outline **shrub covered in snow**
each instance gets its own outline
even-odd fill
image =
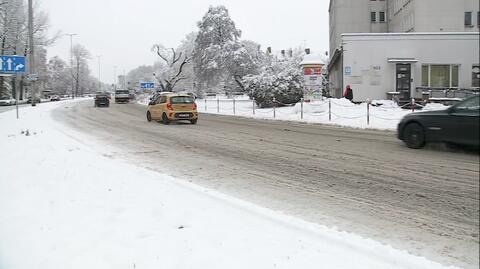
[[[247,76],[244,80],[247,92],[252,99],[254,99],[259,107],[272,107],[274,98],[279,106],[287,104],[293,104],[299,102],[303,95],[303,77],[299,69],[289,68],[277,74],[275,74],[268,72],[264,72],[258,75]]]

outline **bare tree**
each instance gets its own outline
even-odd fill
[[[182,80],[186,79],[186,77],[182,76],[183,69],[190,60],[189,55],[183,51],[177,50],[173,48],[166,48],[160,44],[155,44],[152,49],[159,57],[165,65],[163,69],[160,74],[154,74],[158,81],[163,92],[164,91],[173,91],[178,82]]]
[[[71,74],[75,82],[75,88],[72,96],[76,96],[79,92],[80,85],[83,84],[88,77],[89,74],[88,61],[91,57],[90,52],[86,48],[78,44],[73,47],[73,52],[74,66],[71,67]]]

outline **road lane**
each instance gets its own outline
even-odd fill
[[[422,150],[410,150],[396,139],[393,132],[354,129],[286,122],[255,120],[214,115],[202,114],[198,124],[173,124],[166,126],[159,123],[145,121],[145,106],[132,104],[120,105],[114,104],[109,108],[95,108],[90,101],[66,105],[54,111],[54,117],[80,131],[116,148],[112,158],[124,158],[142,166],[189,180],[264,206],[298,216],[307,220],[338,227],[342,230],[354,232],[444,263],[474,268],[478,265],[479,195],[479,158],[477,153],[454,152],[432,148]]]

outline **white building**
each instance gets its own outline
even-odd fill
[[[456,88],[467,89],[479,87],[478,71],[479,67],[479,33],[465,33],[397,33],[363,34],[342,34],[343,53],[342,68],[343,72],[342,85],[351,85],[354,91],[354,100],[363,101],[370,99],[385,99],[388,92],[398,92],[400,99],[408,99],[412,97],[422,97],[422,87],[444,88]]]
[[[472,71],[478,70],[478,39],[480,23],[479,0],[330,0],[329,12],[330,16],[330,62],[328,67],[330,75],[331,93],[335,96],[341,96],[347,82],[358,82],[362,76],[362,83],[351,83],[358,88],[368,88],[376,98],[380,98],[379,89],[384,88],[382,98],[385,98],[385,93],[389,91],[397,91],[402,85],[392,85],[392,80],[386,78],[391,75],[383,72],[391,72],[396,65],[390,64],[387,69],[369,71],[363,66],[368,65],[379,67],[379,57],[386,59],[393,59],[401,57],[412,58],[412,62],[405,62],[405,67],[410,64],[413,82],[410,86],[412,93],[415,88],[421,85],[418,79],[423,79],[421,71],[423,65],[430,65],[434,67],[423,67],[436,75],[439,66],[451,65],[459,67],[458,86],[435,83],[428,84],[429,86],[469,88],[478,86],[472,76]],[[385,79],[368,81],[369,86],[364,85],[365,77],[353,72],[362,72],[371,76],[381,76]],[[370,33],[418,33],[418,35],[374,35]],[[345,42],[349,42],[350,49],[356,52],[348,51]],[[361,70],[354,69],[354,62],[356,66],[362,65]],[[365,43],[361,52],[357,48],[362,47],[359,42]],[[470,55],[470,60],[461,61],[458,59],[467,59],[466,55]],[[353,94],[356,100],[362,96]],[[373,55],[371,60],[364,55]],[[359,35],[347,35],[350,33],[359,33]],[[476,40],[476,46],[471,45]],[[450,59],[444,56],[450,54]],[[460,34],[470,32],[474,34]],[[457,74],[454,68],[453,74]],[[441,78],[446,81],[447,77]],[[371,85],[381,83],[381,85]]]

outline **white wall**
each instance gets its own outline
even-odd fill
[[[351,76],[344,74],[343,85],[351,85],[354,90],[354,100],[363,101],[367,99],[386,99],[386,92],[395,91],[395,63],[388,63],[388,58],[414,58],[419,61],[412,64],[412,90],[421,85],[421,64],[459,64],[459,88],[471,88],[471,65],[479,63],[479,33],[434,33],[430,34],[412,33],[403,34],[346,34],[342,36],[344,51],[343,67],[351,66],[352,72]]]

